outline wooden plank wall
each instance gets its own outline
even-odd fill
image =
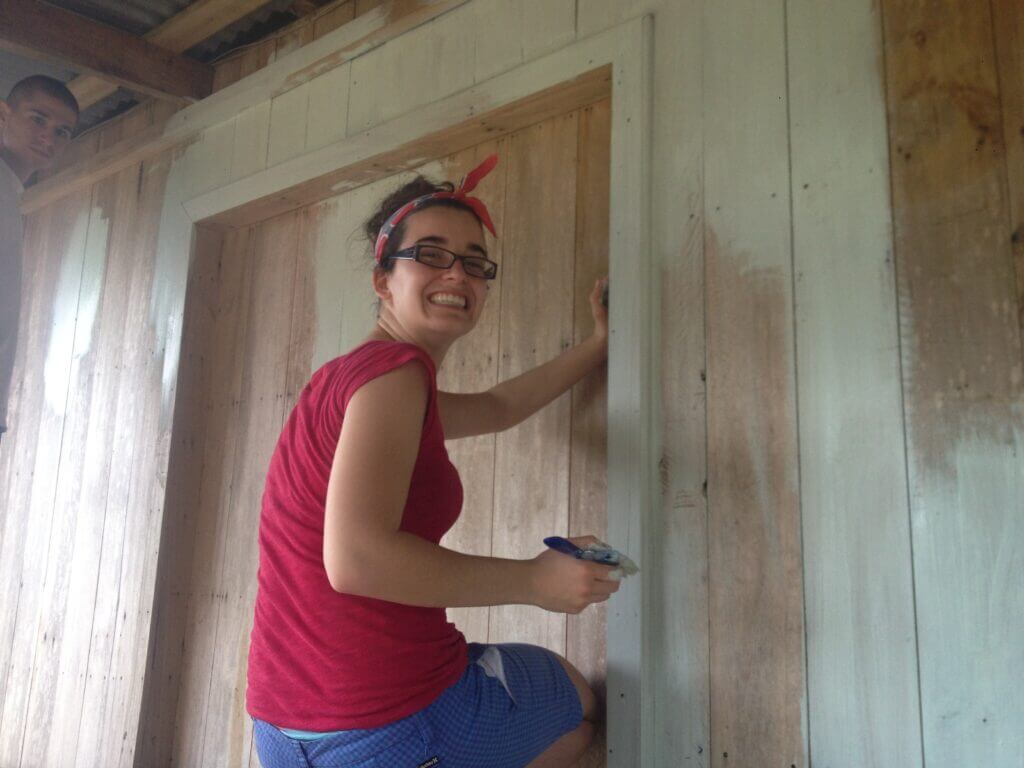
[[[226,504],[252,476],[228,466],[206,468],[274,425],[247,422],[237,409],[263,398],[270,413],[284,410],[301,372],[361,338],[371,301],[344,301],[335,321],[312,329],[305,314],[288,323],[292,355],[265,361],[243,343],[257,319],[241,309],[255,287],[260,251],[288,241],[309,260],[295,263],[282,303],[310,305],[325,318],[341,284],[362,279],[364,267],[336,258],[377,191],[372,185],[251,231],[197,234],[197,253],[220,253],[191,274],[190,301],[217,304],[219,337],[206,340],[236,357],[195,359],[195,326],[184,327],[182,392],[205,391],[208,399],[173,398],[177,349],[167,256],[155,253],[157,222],[177,210],[167,177],[195,193],[338,139],[351,76],[352,121],[368,125],[425,96],[418,78],[401,81],[382,104],[379,84],[402,74],[404,46],[455,71],[446,88],[478,81],[641,14],[655,14],[652,244],[661,297],[662,505],[651,514],[657,534],[647,569],[658,618],[648,642],[653,743],[645,745],[644,765],[764,766],[854,765],[1018,768],[1024,761],[1022,560],[1024,251],[1024,92],[1020,53],[1024,16],[1019,2],[734,0],[477,0],[298,89],[210,130],[177,160],[169,153],[60,200],[27,220],[25,312],[12,413],[19,426],[0,443],[0,579],[15,588],[0,592],[0,765],[130,764],[155,765],[198,748],[208,731],[153,735],[145,723],[172,721],[191,682],[212,682],[154,646],[144,667],[151,625],[222,630],[231,642],[192,651],[197,663],[231,668],[246,583],[231,564],[252,554],[227,544],[241,520],[212,518],[198,498]],[[325,9],[288,32],[219,65],[220,88],[377,4],[355,0]],[[495,519],[516,520],[485,481],[471,492],[488,515],[467,516],[452,539],[483,552]],[[561,466],[570,509],[550,514],[578,533],[592,504],[573,451],[549,446]],[[167,116],[148,105],[77,141],[67,164]],[[167,469],[171,405],[183,423],[207,413],[205,443],[190,445],[179,429]],[[246,355],[278,372],[275,395],[243,382]],[[493,465],[518,437],[471,447],[459,461]],[[515,365],[496,356],[484,366],[458,368],[467,381],[483,385]],[[498,610],[460,616],[478,637],[513,620]],[[583,194],[605,161],[579,150],[573,186]],[[217,709],[237,697],[234,679],[217,678],[201,706]],[[574,620],[536,633],[567,638],[568,650],[593,630]],[[193,605],[182,599],[195,579],[225,585]],[[503,165],[505,194],[531,169],[525,161]],[[575,246],[587,243],[591,215],[581,196]],[[162,559],[182,557],[179,569],[162,568],[152,601],[160,530]],[[584,308],[553,314],[563,339]],[[185,507],[197,503],[192,517],[164,519],[164,506]],[[581,136],[603,117],[585,112],[575,118]],[[501,313],[476,339],[500,340]],[[196,479],[195,485],[166,485],[167,473]],[[569,427],[588,430],[595,410]],[[238,727],[210,717],[209,728]]]
[[[191,278],[177,416],[168,485],[171,490],[158,585],[153,665],[140,728],[140,765],[255,765],[250,720],[244,711],[246,664],[256,582],[256,533],[265,470],[282,424],[314,367],[358,344],[372,326],[373,298],[361,225],[374,203],[399,182],[388,178],[348,194],[225,236],[202,232]],[[553,356],[593,327],[587,298],[595,280],[606,271],[610,104],[606,101],[431,163],[421,171],[436,178],[460,178],[489,153],[499,153],[499,170],[480,185],[501,235],[493,252],[503,269],[479,328],[452,348],[441,372],[441,387],[476,392]],[[604,535],[604,386],[595,379],[522,426],[506,433],[448,444],[467,491],[463,517],[444,543],[460,551],[527,558],[538,553],[542,537],[571,531]],[[452,610],[450,615],[471,640],[535,642],[569,656],[599,688],[604,678],[604,612],[602,607],[572,619],[530,607]],[[602,741],[589,752],[587,765],[604,765]],[[585,193],[577,194],[577,176],[587,179]],[[335,298],[318,302],[318,291]]]
[[[159,479],[147,470],[155,462],[154,437],[171,425],[159,426],[163,342],[148,323],[152,296],[159,289],[150,260],[135,257],[155,250],[156,232],[170,159],[163,155],[109,178],[89,192],[71,197],[29,218],[25,249],[27,306],[14,405],[19,425],[5,438],[1,485],[4,489],[3,579],[6,585],[3,618],[3,712],[0,727],[0,765],[64,765],[130,762],[133,748],[126,725],[133,730],[141,688],[140,645],[145,645],[150,623],[151,597],[146,585],[158,545],[159,523],[152,503],[163,496]]]
[[[1019,226],[1021,127],[1006,133],[1001,95],[1000,57],[1021,55],[1000,45],[1021,28],[1021,7],[1003,3],[996,18],[989,4],[934,3],[927,10],[914,2],[884,2],[896,257],[907,437],[924,760],[927,766],[984,765],[1012,766],[1024,762],[1024,660],[1020,640],[1024,631],[1024,376],[1012,243],[1015,224]],[[1020,90],[1009,97],[1007,113],[1019,119]],[[1021,84],[1018,58],[1017,73],[1006,78],[1011,90]],[[1001,22],[1009,29],[997,39],[994,26]]]

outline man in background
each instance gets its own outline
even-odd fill
[[[12,89],[6,100],[0,103],[0,440],[9,427],[7,412],[18,337],[22,272],[22,225],[18,204],[25,185],[36,172],[50,167],[70,141],[77,122],[79,109],[76,99],[63,83],[50,77],[36,75],[21,80]]]

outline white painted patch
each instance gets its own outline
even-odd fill
[[[77,357],[84,355],[91,345],[92,331],[101,287],[109,222],[98,209],[92,212],[82,210],[74,226],[61,262],[58,284],[53,299],[52,325],[44,367],[44,394],[47,405],[52,412],[60,416],[65,414],[69,384],[69,367]]]

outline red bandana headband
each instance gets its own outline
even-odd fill
[[[461,202],[471,209],[492,235],[497,237],[496,231],[486,206],[480,199],[466,195],[475,189],[479,182],[493,170],[498,161],[498,155],[492,154],[466,176],[454,192],[443,191],[431,193],[417,198],[403,206],[391,215],[380,229],[375,245],[375,259],[380,263],[388,239],[400,222],[407,216],[423,207],[426,202],[436,199],[453,199]]]

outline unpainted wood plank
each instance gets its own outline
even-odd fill
[[[170,764],[181,678],[193,568],[197,542],[196,533],[200,515],[210,507],[202,492],[220,488],[227,436],[241,377],[228,370],[240,345],[248,299],[248,273],[251,262],[251,228],[223,233],[202,228],[197,231],[196,255],[189,278],[176,411],[168,473],[168,484],[157,585],[154,598],[154,623],[136,754],[137,766]]]
[[[242,55],[243,52],[240,51],[229,55],[214,64],[214,76],[212,86],[212,92],[215,93],[232,84],[241,79]]]
[[[295,22],[282,33],[276,36],[275,59],[279,59],[315,39],[313,19],[302,19]]]
[[[240,230],[226,238],[220,261],[224,266],[224,278],[217,292],[217,305],[208,309],[196,307],[201,319],[205,317],[213,348],[214,366],[208,383],[213,385],[203,393],[206,404],[206,421],[196,427],[205,430],[205,447],[202,458],[202,473],[191,548],[192,568],[187,580],[187,617],[182,632],[182,651],[179,660],[169,659],[168,664],[176,678],[177,705],[171,738],[172,764],[183,764],[201,754],[205,720],[207,713],[218,604],[223,599],[217,585],[224,534],[220,529],[225,523],[231,499],[234,456],[239,452],[241,407],[246,341],[251,332],[249,326],[255,234],[252,229]]]
[[[199,100],[211,94],[213,71],[211,67],[196,60],[170,52],[139,37],[81,15],[35,0],[8,0],[0,11],[3,23],[0,27],[0,47],[35,57],[54,59],[79,72],[85,71],[155,97],[176,100]]]
[[[355,18],[355,0],[343,0],[343,2],[336,2],[324,9],[317,16],[313,23],[314,39],[317,39],[347,23]]]
[[[491,556],[496,436],[492,434],[445,442],[449,457],[459,471],[464,491],[463,507],[459,519],[441,542],[442,546],[467,554]],[[439,372],[438,387],[443,390],[457,392],[483,392],[498,383],[499,320],[501,309],[501,292],[492,281],[482,315],[473,331],[452,345]],[[497,232],[504,232],[504,202],[508,161],[507,140],[488,142],[452,155],[441,163],[440,177],[456,183],[490,154],[499,154],[499,164],[480,184],[474,194],[486,202]],[[488,634],[488,607],[448,608],[448,617],[465,635],[469,642],[486,642]],[[504,242],[485,233],[489,257],[501,265]],[[502,280],[499,267],[498,286]]]
[[[1024,380],[1009,225],[1011,213],[1006,191],[1006,159],[991,5],[938,2],[925,7],[906,2],[883,3],[890,147],[913,550],[925,764],[939,768],[963,764],[1014,765],[1024,754],[1024,691],[1017,683],[1024,675],[1019,639],[1024,632],[1023,547],[1024,447]]]
[[[431,23],[402,35],[402,45],[385,45],[357,58],[352,63],[352,75],[347,134],[358,133],[418,107],[432,102],[472,85],[475,42],[474,16],[471,5],[457,9]],[[383,81],[388,87],[380,87]]]
[[[3,649],[8,663],[2,669],[5,679],[0,728],[0,765],[19,765],[25,730],[29,725],[29,703],[36,648],[36,629],[46,604],[43,593],[53,521],[55,496],[69,392],[74,389],[74,333],[84,265],[92,192],[74,196],[51,221],[40,259],[54,259],[57,277],[37,327],[28,326],[22,334],[27,343],[35,343],[43,353],[32,365],[40,370],[36,381],[43,393],[32,464],[24,466],[25,480],[17,483],[9,499],[12,509],[25,516],[24,539],[11,563],[10,584],[17,584],[4,613]],[[31,438],[22,445],[31,456]],[[25,252],[32,258],[33,251],[31,242]]]
[[[286,398],[297,246],[300,241],[302,213],[293,213],[265,223],[257,229],[254,253],[252,290],[239,414],[239,438],[231,470],[232,490],[229,503],[219,509],[222,524],[218,526],[215,588],[219,596],[209,681],[209,700],[204,721],[191,726],[204,730],[202,759],[216,765],[234,766],[248,764],[248,717],[244,708],[248,648],[256,590],[257,535],[265,473],[287,413]]]
[[[363,333],[372,326],[371,311],[374,297],[370,285],[371,261],[364,238],[360,238],[360,226],[351,214],[347,195],[326,201],[310,208],[310,216],[315,218],[306,231],[310,236],[309,245],[316,275],[315,315],[317,322],[315,342],[311,366],[314,371],[328,361],[348,351],[349,347],[342,343],[344,318],[350,303],[359,303],[365,319]],[[361,288],[363,295],[357,298],[348,298]]]
[[[385,0],[353,0],[355,4],[355,16],[360,16],[382,5]]]
[[[589,298],[595,282],[608,274],[608,256],[611,101],[606,100],[579,111],[579,118],[574,280],[574,343],[580,343],[592,333],[594,324]],[[603,367],[575,386],[572,391],[569,509],[569,535],[574,536],[593,535],[604,541],[607,537],[607,396],[606,373]],[[598,604],[577,615],[567,617],[566,657],[585,677],[603,706],[605,697],[607,604]],[[579,762],[580,766],[597,767],[606,765],[606,737],[602,722],[594,741]]]
[[[578,113],[572,113],[520,131],[509,138],[503,238],[499,346],[499,380],[504,380],[551,359],[572,343],[573,308],[572,303]],[[499,435],[496,444],[493,537],[493,556],[526,559],[541,552],[544,537],[568,533],[570,396],[566,394],[522,424]],[[488,641],[493,642],[518,641],[539,645],[563,654],[565,650],[566,617],[530,606],[509,605],[491,608]]]
[[[993,0],[992,6],[1002,119],[1003,139],[1006,149],[1006,172],[1009,207],[1009,225],[1015,271],[1018,320],[1021,335],[1024,336],[1024,6],[1012,0]]]
[[[888,165],[880,8],[872,2],[817,3],[800,0],[788,5],[788,32],[797,362],[807,659],[810,760],[814,764],[922,766],[911,556]],[[828,136],[844,136],[839,144],[823,139]]]
[[[175,53],[182,53],[265,4],[268,0],[197,0],[143,36],[148,42]],[[92,75],[82,75],[70,81],[69,86],[83,110],[115,92],[118,85]],[[216,76],[213,90],[217,91]]]
[[[805,724],[807,720],[801,562],[790,221],[787,181],[789,177],[784,11],[782,3],[739,2],[716,6],[705,13],[705,236],[707,337],[710,666],[712,766],[778,764],[808,766]]]

